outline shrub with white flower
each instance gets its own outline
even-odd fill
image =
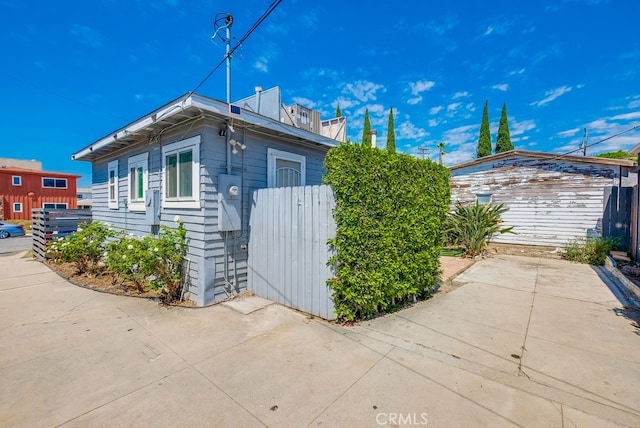
[[[96,274],[100,269],[98,263],[103,256],[105,249],[107,239],[113,237],[114,233],[109,231],[101,222],[81,223],[75,232],[64,237],[58,237],[55,241],[51,241],[48,246],[48,258],[54,261],[75,263],[79,273]]]

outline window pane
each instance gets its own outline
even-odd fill
[[[277,158],[276,161],[276,187],[288,187],[299,186],[301,183],[301,163]]]
[[[129,177],[130,183],[130,187],[129,191],[130,199],[135,199],[136,179],[135,168],[130,168]]]
[[[193,168],[192,163],[192,151],[187,151],[179,154],[179,159],[180,163],[179,168],[180,197],[192,197],[193,195],[192,188],[193,190],[192,183]]]
[[[168,155],[166,158],[166,178],[165,176],[166,184],[166,198],[173,198],[177,197],[177,155]]]
[[[67,208],[67,204],[65,203],[63,204],[55,204],[55,208],[58,209],[65,209]]]
[[[55,187],[60,188],[66,188],[67,186],[67,180],[65,179],[56,179],[55,182]]]
[[[53,209],[55,208],[55,204],[49,203],[44,203],[43,206],[44,209]]]
[[[144,194],[143,183],[144,185],[143,174],[143,168],[138,166],[137,171],[137,178],[136,176],[137,184],[137,191],[136,198],[138,199],[142,199]]]
[[[48,178],[44,178],[43,181],[43,187],[54,187],[55,183],[54,179]]]
[[[109,200],[113,201],[114,199],[115,201],[115,171],[110,169],[109,174]]]

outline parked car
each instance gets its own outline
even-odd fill
[[[25,235],[24,227],[20,224],[15,224],[3,222],[0,222],[0,239],[4,239],[10,237],[21,236]]]

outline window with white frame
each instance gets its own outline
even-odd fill
[[[200,208],[200,193],[199,189],[200,179],[199,175],[200,169],[200,161],[199,163],[201,137],[199,135],[193,137],[163,146],[162,150],[163,176],[163,205],[167,207],[196,208]]]
[[[67,188],[67,179],[65,178],[55,178],[43,177],[42,180],[42,187],[45,188]]]
[[[68,206],[67,203],[43,203],[43,209],[67,209]]]
[[[119,198],[118,189],[118,160],[108,162],[108,209],[118,209],[118,196]]]
[[[21,176],[12,176],[12,185],[15,186],[21,186],[22,184]]]
[[[306,173],[306,159],[304,156],[288,152],[272,149],[268,149],[268,157],[267,184],[269,188],[278,187],[283,187],[304,186]]]
[[[13,212],[16,213],[21,213],[22,211],[22,203],[13,203]]]
[[[483,194],[480,193],[476,194],[476,200],[479,205],[487,205],[492,203],[492,194]]]
[[[128,201],[128,207],[130,211],[145,211],[145,197],[148,186],[148,151],[139,155],[133,156],[128,159],[128,186],[129,190]]]

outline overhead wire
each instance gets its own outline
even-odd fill
[[[194,93],[209,79],[244,42],[264,21],[279,5],[283,0],[274,0],[269,6],[263,14],[252,26],[244,35],[238,42],[235,46],[230,49],[229,53],[225,55],[221,61],[215,65],[209,73],[196,85],[194,89],[190,91],[187,95],[188,96]]]

